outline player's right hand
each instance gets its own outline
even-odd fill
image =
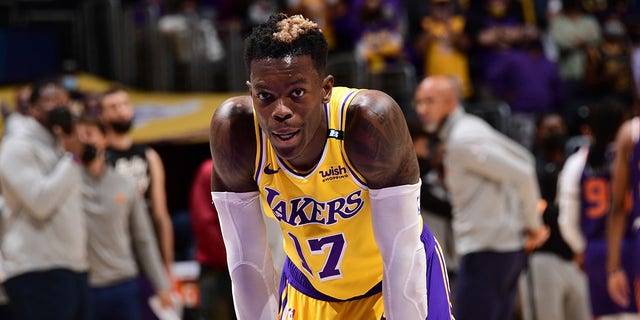
[[[608,273],[607,286],[608,292],[612,300],[621,307],[625,307],[629,306],[630,302],[630,290],[625,272],[621,269]]]

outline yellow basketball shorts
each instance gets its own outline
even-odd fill
[[[285,262],[280,288],[280,303],[279,320],[350,320],[354,319],[363,320],[385,320],[383,299],[380,284],[361,297],[345,301],[334,299],[316,291],[310,284],[305,282],[304,274],[287,258]],[[421,240],[425,246],[427,265],[427,273],[425,277],[425,284],[427,288],[428,310],[427,320],[452,320],[452,306],[450,300],[449,282],[446,272],[446,267],[440,246],[425,224],[421,237]],[[290,280],[296,283],[292,284]]]

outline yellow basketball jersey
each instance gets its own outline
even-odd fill
[[[318,164],[311,172],[297,173],[286,161],[279,158],[268,140],[262,133],[254,115],[258,149],[257,153],[255,178],[260,190],[263,209],[268,216],[279,221],[282,231],[284,251],[297,268],[302,271],[313,287],[319,292],[337,299],[344,300],[365,294],[382,280],[382,260],[375,241],[372,227],[369,194],[365,181],[355,170],[347,158],[343,145],[346,110],[358,90],[334,86],[330,101],[325,107],[329,129],[324,151]]]

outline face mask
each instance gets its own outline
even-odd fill
[[[97,149],[94,145],[90,144],[85,144],[84,143],[83,148],[81,155],[81,160],[83,164],[88,164],[90,163],[96,158],[97,154]]]
[[[46,118],[46,125],[49,130],[52,130],[54,126],[59,126],[64,133],[68,135],[72,133],[73,129],[73,121],[71,113],[68,108],[63,106],[60,106],[48,111]]]
[[[108,126],[114,131],[119,134],[123,134],[129,132],[132,126],[132,120],[129,120],[125,121],[113,121],[108,123]]]

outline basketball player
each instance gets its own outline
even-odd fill
[[[266,23],[254,28],[246,43],[245,59],[250,75],[247,84],[251,95],[230,98],[217,109],[211,121],[210,143],[214,167],[212,178],[212,197],[218,211],[227,253],[237,316],[243,319],[451,319],[448,284],[439,245],[419,216],[419,170],[412,142],[401,109],[388,95],[378,91],[334,87],[333,76],[325,74],[327,43],[318,26],[303,16],[273,15]],[[280,222],[286,258],[278,294],[261,213],[261,206],[268,215]]]
[[[592,145],[582,147],[568,158],[560,174],[558,184],[559,224],[562,235],[572,249],[579,257],[578,262],[582,264],[588,280],[589,294],[592,315],[597,319],[637,319],[635,302],[624,306],[614,303],[607,292],[607,275],[606,268],[607,246],[605,233],[607,216],[610,212],[611,196],[611,166],[613,158],[613,141],[617,130],[622,121],[622,111],[614,105],[604,104],[594,104],[590,109],[586,125],[593,139]],[[627,273],[632,270],[633,241],[631,235],[631,230],[627,227],[623,243],[624,257],[622,264]],[[625,299],[631,299],[628,294]]]
[[[636,254],[640,238],[637,223],[640,212],[640,190],[639,186],[640,176],[640,118],[635,117],[624,122],[618,130],[615,142],[616,146],[616,153],[613,163],[611,188],[612,194],[612,203],[611,212],[609,216],[606,236],[608,241],[607,273],[608,277],[607,288],[612,300],[623,308],[634,304],[633,297],[635,296],[637,306],[640,295],[638,284],[638,266],[640,262],[640,255]],[[624,251],[623,237],[627,228],[632,228],[635,250],[631,257],[636,270],[630,270],[624,267],[624,256],[628,256]],[[631,194],[631,213],[627,214],[626,198]]]

